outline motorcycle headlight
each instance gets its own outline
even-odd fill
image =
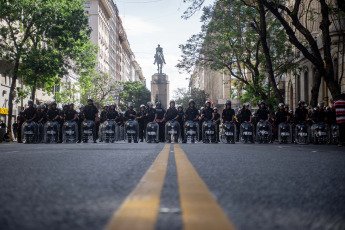
[[[69,125],[68,122],[65,122],[64,125],[66,127],[70,126]]]
[[[188,121],[186,124],[187,127],[190,127],[190,123]]]
[[[128,126],[131,124],[127,121],[125,124]]]
[[[152,128],[152,124],[150,122],[148,125],[149,128]]]
[[[170,128],[171,124],[170,121],[169,123],[168,121],[167,126],[169,126]]]
[[[24,126],[27,127],[30,125],[27,123],[26,122]]]
[[[83,126],[87,126],[87,122],[83,122]]]
[[[205,122],[204,127],[207,127],[209,125],[206,123]]]
[[[104,123],[104,126],[108,126],[109,124],[108,120],[107,122],[106,120]]]

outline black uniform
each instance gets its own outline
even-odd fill
[[[175,107],[173,108],[169,108],[167,111],[165,117],[166,115],[166,119],[167,121],[175,119],[176,116],[178,116],[178,112],[176,108]]]
[[[326,114],[324,110],[322,108],[321,110],[319,109],[315,111],[314,112],[311,119],[316,123],[318,123],[325,122],[326,120]]]
[[[306,121],[306,117],[308,113],[308,110],[303,107],[303,108],[298,107],[295,112],[295,120],[296,124],[301,123],[305,121]]]
[[[195,108],[191,108],[189,107],[186,111],[185,113],[186,121],[190,120],[194,121],[199,115],[199,114],[198,110],[194,107]]]
[[[35,108],[31,107],[28,107],[28,108],[24,110],[24,116],[25,120],[29,120],[33,118],[36,114],[37,117],[37,112]]]
[[[156,110],[153,108],[149,108],[148,110],[147,108],[146,115],[146,121],[147,123],[152,122],[154,121],[156,113]]]
[[[252,115],[250,110],[248,109],[242,109],[241,112],[241,123],[246,122],[250,122],[250,118]]]
[[[136,116],[137,113],[133,110],[127,110],[125,113],[125,118],[128,120],[132,120],[136,118],[129,115],[133,115]]]
[[[45,112],[37,111],[37,115],[35,121],[36,122],[38,122],[42,119],[41,123],[44,124],[46,122],[47,118],[47,114]]]
[[[165,134],[164,136],[165,130],[165,123],[164,121],[162,122],[158,122],[159,126],[159,134],[160,132],[159,138],[161,142],[164,142],[165,140]],[[166,113],[165,109],[161,108],[156,108],[157,120],[161,120],[165,117],[165,113]]]
[[[287,122],[288,117],[290,117],[290,114],[284,110],[278,110],[276,114],[276,125],[279,125],[280,123]]]
[[[107,120],[107,115],[108,111],[103,110],[100,115],[100,122],[102,123]]]
[[[230,108],[231,109],[224,109],[222,113],[222,119],[224,123],[227,122],[231,122],[234,116],[235,116],[235,112],[234,110]]]
[[[262,120],[266,121],[268,119],[269,111],[265,108],[262,109],[261,107],[260,110],[259,108],[256,114],[259,121]]]
[[[85,119],[95,121],[96,117],[96,114],[99,112],[97,108],[95,107],[97,106],[92,105],[88,105],[84,107],[84,113],[83,111],[85,118]]]
[[[72,121],[77,113],[74,109],[67,109],[69,110],[65,111],[65,116],[64,114],[65,118],[65,121]]]
[[[202,115],[205,115],[203,116],[205,121],[212,120],[213,109],[209,108],[204,108],[202,112]]]
[[[47,114],[47,118],[49,121],[53,121],[60,113],[59,109],[55,108],[55,109],[52,108],[48,110]],[[58,120],[58,119],[59,118],[55,119]]]
[[[137,116],[142,118],[138,118],[137,120],[139,125],[139,138],[142,142],[145,135],[145,131],[146,117],[146,112],[145,110],[143,111],[138,112]]]
[[[106,119],[109,120],[107,119],[112,120],[114,120],[118,118],[119,116],[118,112],[116,110],[112,110],[110,109],[107,114]]]
[[[178,123],[179,122],[181,129],[181,137],[183,141],[184,139],[184,127],[183,129],[184,125],[184,114],[183,110],[179,111],[178,109],[178,113],[179,117],[177,119]]]

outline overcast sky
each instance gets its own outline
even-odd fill
[[[176,88],[188,88],[188,74],[179,74],[178,69],[175,67],[181,54],[179,47],[178,49],[179,44],[184,44],[191,35],[197,33],[201,30],[201,25],[200,21],[201,11],[189,20],[180,19],[187,6],[182,0],[115,0],[127,34],[129,42],[138,62],[142,68],[149,90],[151,85],[151,76],[158,71],[154,64],[153,66],[155,49],[159,43],[163,47],[166,63],[168,64],[163,67],[163,72],[169,76],[170,84],[170,95],[173,96],[173,93]],[[211,4],[214,0],[206,0],[207,4]]]

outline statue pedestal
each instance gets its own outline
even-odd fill
[[[162,105],[162,107],[167,108],[168,108],[169,102],[169,86],[168,75],[164,74],[165,73],[159,74],[161,73],[157,73],[152,76],[151,87],[151,98],[152,102],[156,103],[156,102],[160,101]]]

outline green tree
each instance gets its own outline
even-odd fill
[[[12,70],[12,82],[10,90],[8,106],[9,110],[8,128],[12,122],[13,102],[16,96],[16,83],[19,76],[23,77],[24,81],[30,85],[32,91],[35,91],[37,84],[46,83],[51,86],[55,81],[56,76],[60,76],[70,69],[81,75],[81,81],[87,76],[94,67],[96,60],[96,47],[91,44],[89,36],[90,30],[87,23],[87,17],[84,11],[83,0],[5,0],[0,2],[0,19],[1,23],[0,34],[1,57],[14,66]],[[53,65],[51,69],[44,64],[41,68],[37,63],[44,63],[48,63]],[[29,67],[34,64],[33,68]]]
[[[189,105],[189,100],[192,99],[196,102],[195,103],[196,108],[199,108],[204,106],[205,105],[205,101],[209,98],[209,94],[207,94],[204,90],[196,89],[191,89],[191,90],[183,88],[177,88],[179,89],[175,90],[175,98],[176,104],[181,105],[185,108],[187,108]]]
[[[119,106],[122,111],[123,111],[127,110],[128,106],[128,102],[133,102],[134,109],[139,112],[140,107],[143,103],[146,107],[147,103],[147,102],[151,100],[151,92],[147,89],[145,85],[138,81],[130,81],[126,82],[118,82],[123,85],[123,89],[119,94]]]
[[[204,23],[201,33],[193,36],[189,39],[185,45],[181,45],[182,54],[182,58],[177,66],[180,70],[184,70],[190,72],[198,65],[205,65],[216,71],[224,71],[232,77],[238,80],[239,90],[245,89],[256,97],[266,100],[271,97],[271,92],[279,101],[283,101],[283,96],[277,86],[276,79],[280,79],[282,75],[291,63],[288,58],[292,48],[286,44],[287,39],[285,35],[280,29],[280,23],[273,19],[269,15],[260,13],[259,8],[247,5],[240,1],[236,0],[218,0],[214,6],[210,7],[205,7],[201,18]],[[188,15],[191,15],[192,9],[197,10],[201,5],[202,1],[192,1],[199,4],[193,5],[188,10]],[[268,83],[269,87],[264,87],[264,79],[268,79]],[[263,70],[268,73],[268,77],[265,76]]]

